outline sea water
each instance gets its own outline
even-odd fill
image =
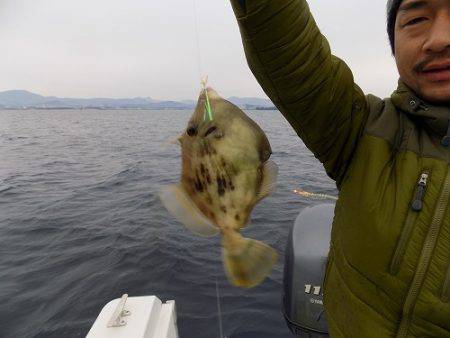
[[[219,238],[201,238],[189,232],[164,209],[157,195],[159,186],[178,182],[180,171],[180,148],[170,143],[184,130],[191,111],[95,110],[0,111],[0,337],[84,337],[102,308],[107,302],[127,292],[130,296],[156,295],[163,300],[175,299],[177,308],[180,338],[219,337],[219,329],[215,282],[218,278],[224,335],[228,337],[264,338],[291,337],[281,311],[282,283],[284,251],[289,231],[299,211],[308,206],[324,202],[304,198],[292,192],[297,188],[318,193],[336,194],[334,183],[326,175],[322,167],[278,111],[251,111],[247,112],[265,131],[272,145],[272,158],[279,166],[278,190],[255,207],[251,222],[243,232],[245,236],[263,241],[277,249],[280,259],[269,277],[258,287],[248,290],[235,289],[227,282],[221,263]]]

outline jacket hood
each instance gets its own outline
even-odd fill
[[[418,97],[403,81],[399,80],[398,88],[391,94],[391,99],[396,108],[410,116],[412,120],[418,121],[416,122],[422,125],[432,133],[442,139],[442,144],[446,146],[450,146],[450,106],[446,105],[434,105]]]

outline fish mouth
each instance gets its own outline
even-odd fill
[[[201,90],[199,97],[199,98],[204,100],[206,99],[205,95],[205,91],[207,92],[208,96],[209,99],[212,100],[218,99],[222,99],[222,97],[212,88],[211,87],[207,87],[207,88]]]
[[[196,107],[185,131],[185,134],[190,137],[200,137],[204,138],[209,136],[218,138],[222,137],[222,133],[218,128],[216,119],[220,113],[220,101],[223,100],[217,92],[209,86],[200,92],[199,98]]]

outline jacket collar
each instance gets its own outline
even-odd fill
[[[399,81],[398,88],[393,93],[391,97],[392,101],[396,108],[410,116],[421,125],[422,125],[432,133],[441,138],[441,143],[445,146],[450,146],[450,106],[436,105],[431,104],[416,96],[413,91],[400,80]]]

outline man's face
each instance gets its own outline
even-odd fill
[[[395,28],[395,57],[401,79],[422,98],[434,103],[450,104],[450,0],[404,0],[398,10]]]

